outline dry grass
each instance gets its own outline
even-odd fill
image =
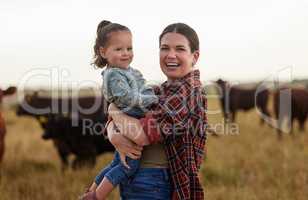
[[[284,200],[303,200],[308,198],[308,135],[295,131],[295,137],[286,135],[282,141],[277,140],[275,132],[271,127],[259,125],[259,117],[252,111],[247,113],[239,113],[237,117],[239,124],[239,135],[226,134],[218,138],[209,137],[207,148],[208,153],[202,166],[202,177],[207,199],[250,200],[271,200],[275,199]],[[1,200],[30,200],[53,199],[61,200],[76,199],[91,182],[98,171],[113,158],[111,153],[100,156],[95,169],[84,169],[76,171],[69,170],[62,174],[60,168],[60,162],[55,149],[50,141],[45,141],[40,138],[42,131],[34,119],[25,117],[17,118],[12,110],[8,110],[3,113],[7,123],[8,133],[6,139],[6,153],[0,169],[0,194]],[[209,116],[210,124],[214,125],[221,122],[221,114],[213,114]],[[209,108],[219,108],[216,100],[209,100]],[[109,199],[118,199],[118,191],[114,191]]]

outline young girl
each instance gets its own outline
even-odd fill
[[[124,123],[130,122],[146,132],[151,143],[156,142],[163,138],[163,147],[153,148],[146,153],[146,149],[154,145],[145,146],[140,159],[141,163],[149,162],[153,162],[152,156],[157,154],[164,156],[159,149],[164,148],[166,155],[167,166],[170,176],[169,180],[172,184],[173,193],[172,200],[204,200],[204,194],[203,190],[198,174],[203,159],[206,137],[206,100],[202,93],[199,70],[193,68],[199,57],[199,41],[196,32],[188,25],[181,23],[176,23],[166,27],[159,37],[160,53],[160,65],[162,72],[167,76],[167,81],[162,84],[159,97],[159,107],[153,114],[149,113],[145,118],[139,120],[120,113],[116,106],[111,104],[109,112],[114,121],[108,125],[108,136],[110,141],[119,151],[124,152],[129,155],[136,151],[136,147],[127,139],[124,136],[131,134]],[[125,182],[120,184],[120,194],[123,199],[170,199],[171,197],[163,197],[165,187],[161,183],[165,180],[159,176],[157,171],[164,169],[153,167],[149,169],[141,165],[131,182]],[[114,124],[119,127],[120,135],[113,128]],[[142,134],[138,134],[133,141],[139,141]]]
[[[97,28],[97,36],[95,46],[94,45],[95,59],[94,64],[98,67],[102,68],[106,67],[102,74],[103,78],[103,85],[102,89],[104,97],[106,98],[108,102],[113,103],[123,112],[135,118],[139,118],[144,117],[145,112],[147,112],[149,107],[158,103],[158,97],[156,96],[151,88],[145,85],[145,80],[139,71],[129,66],[133,58],[132,35],[130,30],[125,26],[107,21],[102,21]],[[114,159],[111,164],[104,168],[96,178],[90,189],[92,192],[85,194],[81,199],[94,199],[103,200],[118,184],[126,181],[135,173],[139,166],[139,160],[136,160],[128,158],[122,163],[120,160],[120,154],[116,151]],[[146,135],[140,131],[141,137],[137,131],[130,135],[128,133],[127,137],[134,140],[131,136],[139,135],[142,142],[134,141],[140,145],[148,144]]]

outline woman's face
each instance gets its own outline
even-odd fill
[[[167,76],[168,80],[174,80],[183,77],[193,70],[193,65],[197,62],[199,55],[199,51],[191,52],[190,45],[189,47],[189,42],[186,37],[178,33],[174,33],[170,32],[165,34],[161,39],[160,46],[160,66],[163,73]]]

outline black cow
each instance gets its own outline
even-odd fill
[[[69,114],[84,118],[99,118],[105,121],[108,119],[106,113],[108,106],[108,102],[101,96],[95,96],[73,97],[57,97],[59,98],[44,96],[39,96],[37,92],[32,95],[26,95],[23,102],[19,105],[17,111],[17,115],[28,115],[36,117],[45,116],[52,114],[58,114],[65,115]]]
[[[267,116],[270,116],[269,112],[267,109],[267,103],[269,96],[269,92],[267,89],[263,88],[260,85],[260,88],[257,87],[253,89],[244,89],[236,87],[231,87],[227,82],[220,79],[216,81],[216,82],[221,90],[221,106],[223,111],[224,117],[225,120],[233,122],[235,121],[236,113],[236,112],[240,110],[247,111],[255,107],[256,106],[259,110],[260,108],[261,113]],[[264,122],[264,121],[261,116],[261,124],[265,123]],[[258,92],[258,88],[259,90],[261,92]]]
[[[100,121],[104,124],[107,120],[106,110],[107,106],[107,101],[101,96],[94,96],[67,98],[55,98],[39,96],[37,92],[32,95],[26,95],[23,102],[18,106],[17,111],[17,115],[23,115],[35,117],[38,121],[43,129],[46,130],[48,120],[53,119],[57,116],[74,116],[77,121],[81,118],[86,119],[90,119],[94,121]],[[67,142],[57,137],[51,137],[52,140],[57,150],[59,155],[62,162],[62,168],[65,169],[68,165],[68,155],[73,153]],[[76,160],[83,160],[82,158],[78,158],[79,156],[77,153]],[[92,112],[89,112],[89,108],[98,108],[96,109],[92,109]],[[96,106],[92,106],[95,104],[96,102]]]
[[[281,88],[277,90],[276,90],[274,94],[273,106],[274,108],[275,115],[278,120],[278,128],[277,126],[278,136],[280,137],[282,136],[281,132],[283,123],[286,119],[287,121],[288,127],[290,131],[290,133],[293,133],[293,122],[297,119],[299,123],[299,127],[301,131],[304,131],[305,127],[305,122],[308,116],[308,91],[305,89],[285,88]]]
[[[105,122],[94,120],[87,118],[82,119],[78,119],[77,125],[73,125],[73,120],[70,118],[57,115],[50,115],[44,127],[45,131],[43,135],[43,139],[55,139],[64,142],[68,151],[76,155],[76,159],[74,160],[72,165],[73,169],[75,169],[86,164],[92,167],[95,165],[96,160],[96,156],[105,152],[114,152],[114,148],[112,144],[103,135],[103,130]]]

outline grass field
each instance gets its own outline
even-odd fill
[[[299,133],[295,125],[295,137],[284,135],[283,141],[278,140],[274,130],[266,125],[260,127],[259,118],[254,110],[246,113],[239,113],[237,117],[238,125],[238,134],[225,134],[218,137],[209,137],[207,144],[207,155],[203,163],[201,171],[202,179],[206,194],[206,199],[215,200],[277,200],[303,200],[308,199],[308,133]],[[99,157],[95,169],[84,169],[75,171],[69,170],[62,173],[59,159],[51,141],[45,141],[41,139],[42,130],[34,119],[26,117],[17,117],[13,110],[4,110],[4,114],[7,124],[6,150],[4,159],[0,168],[0,200],[70,200],[76,199],[91,182],[98,171],[112,159],[112,154],[106,154]],[[222,121],[220,114],[210,114],[209,118],[210,124],[215,126]],[[209,100],[209,109],[218,108],[218,102],[214,100]],[[109,199],[119,199],[118,193],[116,189]]]

